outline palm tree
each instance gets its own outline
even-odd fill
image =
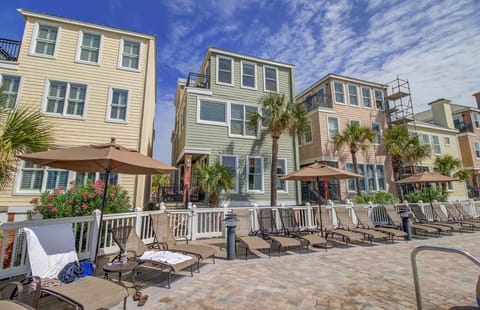
[[[365,152],[369,145],[367,142],[372,143],[374,141],[376,134],[371,128],[367,127],[361,127],[357,124],[347,124],[346,128],[344,129],[342,133],[338,133],[333,137],[333,141],[336,149],[338,149],[346,144],[348,146],[352,157],[352,163],[354,168],[354,172],[358,174],[358,167],[356,154],[360,151]],[[355,182],[358,195],[361,195],[360,182],[359,178],[355,178]]]
[[[253,126],[258,126],[260,121],[272,138],[272,143],[271,182],[271,194],[270,203],[272,207],[277,205],[277,177],[279,140],[282,135],[286,132],[291,136],[303,135],[310,125],[307,117],[307,113],[303,105],[297,104],[291,101],[287,101],[284,94],[270,93],[262,98],[262,114],[257,112],[250,115],[250,121]]]
[[[455,158],[450,155],[445,155],[441,157],[437,156],[434,162],[434,169],[441,174],[448,176],[452,176],[451,175],[453,171],[459,169],[461,166],[461,162],[459,159]],[[463,181],[467,181],[470,177],[469,173],[464,170],[458,170],[452,175],[455,177]],[[445,193],[446,191],[446,183],[442,183],[442,192]]]
[[[157,197],[157,201],[159,201],[160,197],[160,189],[162,186],[166,186],[170,185],[170,175],[163,175],[157,174],[152,176],[152,192],[156,193]]]
[[[12,180],[12,175],[16,170],[17,160],[16,156],[25,153],[48,150],[53,144],[53,132],[52,125],[48,123],[41,113],[24,108],[20,108],[15,110],[10,109],[0,108],[0,190],[4,189]],[[0,102],[3,100],[0,96]]]
[[[207,194],[209,201],[209,205],[212,207],[218,207],[220,194],[223,189],[227,193],[231,188],[234,181],[234,174],[232,170],[222,165],[217,161],[211,166],[207,165],[203,166],[199,164],[195,165],[195,169],[197,181],[201,189]]]
[[[404,161],[412,164],[413,169],[413,174],[417,173],[416,172],[416,165],[424,159],[429,157],[431,152],[430,145],[426,145],[421,142],[419,136],[411,136],[404,150],[403,157]]]

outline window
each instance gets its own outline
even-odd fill
[[[430,145],[430,141],[429,136],[428,134],[422,134],[422,143],[425,145]]]
[[[380,123],[372,123],[372,129],[375,133],[376,134],[374,142],[376,144],[381,144],[382,136],[381,128]]]
[[[271,116],[271,112],[270,109],[267,109],[262,107],[262,127],[267,127],[269,121]]]
[[[264,66],[264,85],[265,91],[278,92],[278,83],[277,70],[276,68]]]
[[[305,144],[307,144],[312,143],[313,139],[312,134],[312,129],[311,122],[309,122],[309,126],[307,130],[306,130],[304,134],[304,138]]]
[[[85,172],[77,172],[75,178],[75,185],[86,185],[88,180],[92,181],[93,183],[96,179],[96,173],[92,172],[87,173]]]
[[[362,92],[362,98],[363,106],[366,107],[371,108],[372,105],[371,98],[370,88],[366,87],[363,87],[361,88]]]
[[[84,115],[86,94],[87,87],[86,85],[67,82],[48,80],[48,89],[45,112],[51,114],[55,114],[65,116],[83,117]]]
[[[477,159],[480,159],[480,143],[478,142],[474,142],[474,145],[475,155]]]
[[[437,155],[441,154],[441,150],[439,137],[434,135],[432,135],[432,141],[434,148],[434,153]]]
[[[360,190],[362,191],[366,191],[366,185],[365,166],[363,165],[358,165],[358,174],[362,175],[359,177],[360,185]]]
[[[285,180],[282,180],[279,178],[285,175],[286,175],[286,159],[278,159],[277,166],[277,183],[276,187],[278,191],[282,191],[286,192],[287,190],[287,185]]]
[[[109,176],[109,184],[112,184],[117,185],[118,183],[118,177],[119,177],[117,173],[111,173]],[[107,181],[106,180],[106,173],[99,173],[97,179],[102,181],[103,182]]]
[[[450,137],[446,136],[444,138],[444,142],[446,146],[450,146],[451,144],[451,142]]]
[[[139,69],[140,49],[140,42],[123,39],[121,41],[121,45],[120,66],[122,68],[138,70]]]
[[[376,169],[375,165],[366,165],[366,169],[367,187],[369,190],[376,190],[377,186],[376,188],[375,168]]]
[[[217,102],[204,100],[200,100],[198,113],[199,117],[199,121],[211,122],[215,123],[226,124],[226,103],[222,102]]]
[[[247,185],[248,191],[254,191],[263,192],[263,158],[259,157],[248,157],[247,172]]]
[[[376,165],[376,175],[378,186],[378,190],[382,190],[385,191],[386,189],[385,174],[385,170],[383,165]]]
[[[337,118],[329,117],[328,118],[328,132],[330,141],[338,132],[339,134],[339,127],[338,120]]]
[[[4,75],[3,73],[0,77],[0,90],[2,90],[2,93],[0,97],[0,108],[12,109],[12,108],[16,107],[17,100],[20,83],[20,76]]]
[[[345,103],[344,92],[343,83],[336,81],[334,81],[334,85],[335,101],[338,103]]]
[[[82,31],[81,30],[79,38],[79,46],[77,54],[77,60],[92,63],[99,63],[99,56],[101,40],[101,35],[97,34],[89,33]]]
[[[233,59],[220,56],[217,56],[217,82],[218,84],[222,84],[233,85]]]
[[[355,191],[356,188],[355,181],[354,179],[347,179],[347,187],[348,191]],[[349,163],[347,163],[346,166],[346,170],[350,172],[354,172],[354,169],[353,164]]]
[[[454,126],[457,129],[461,129],[462,125],[461,126],[462,121],[459,117],[455,117],[453,118]]]
[[[54,26],[46,25],[36,24],[35,37],[33,53],[38,55],[51,56],[55,56],[57,38],[58,34],[58,27]]]
[[[359,120],[350,120],[350,126],[355,126],[360,127],[360,123],[361,124]]]
[[[39,191],[41,190],[43,175],[44,172],[42,167],[27,162],[23,162],[21,173],[19,191]]]
[[[479,116],[477,112],[473,112],[473,117],[475,128],[480,129],[480,123]]]
[[[322,87],[318,89],[317,94],[317,102],[319,106],[326,106],[327,99],[326,98],[325,92],[325,88]]]
[[[257,89],[256,88],[256,65],[251,63],[246,63],[242,61],[242,82],[241,86],[245,88]]]
[[[383,92],[380,90],[375,90],[374,92],[375,96],[375,100],[376,108],[383,111],[385,109],[384,105],[383,96]]]
[[[306,104],[306,108],[307,112],[312,111],[314,106],[313,101],[313,96],[311,95],[307,95],[305,100]]]
[[[358,100],[357,87],[354,85],[350,85],[349,83],[348,87],[349,95],[349,104],[352,105],[358,106],[359,104]]]
[[[230,134],[234,135],[251,136],[257,136],[257,126],[252,125],[250,121],[251,115],[258,112],[257,107],[252,106],[235,104],[231,104],[230,119]]]
[[[231,187],[230,188],[230,192],[233,193],[237,193],[238,191],[238,179],[237,175],[238,167],[238,160],[236,156],[224,155],[222,155],[221,158],[221,165],[231,170],[234,177],[234,180]]]
[[[120,89],[113,88],[111,91],[111,95],[109,109],[109,120],[114,121],[127,121],[127,111],[129,96],[129,91]]]
[[[385,173],[385,168],[383,165],[363,164],[358,164],[358,174],[362,175],[359,179],[361,191],[371,192],[372,191],[386,190]],[[348,179],[347,183],[347,187],[348,191],[356,191],[355,179]],[[354,168],[352,163],[346,163],[346,170],[350,172],[354,172]]]
[[[46,185],[45,189],[50,191],[61,186],[65,187],[66,189],[68,182],[69,172],[70,171],[57,169],[49,168],[47,171],[47,178]]]

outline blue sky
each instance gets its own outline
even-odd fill
[[[382,83],[393,80],[397,75],[410,81],[413,102],[416,112],[427,109],[427,103],[439,98],[447,98],[458,104],[476,106],[472,94],[480,90],[480,0],[417,1],[393,0],[324,1],[300,0],[296,1],[238,0],[184,0],[178,1],[144,0],[64,1],[42,0],[2,0],[0,4],[0,37],[21,40],[24,22],[16,11],[18,7],[157,35],[157,79],[158,96],[155,121],[156,135],[154,158],[170,163],[170,137],[173,126],[174,112],[173,100],[177,78],[185,78],[189,72],[198,72],[206,47],[211,46],[295,64],[296,86],[298,93],[329,72]]]

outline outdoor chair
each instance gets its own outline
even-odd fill
[[[108,308],[123,302],[123,307],[125,310],[128,293],[126,288],[111,281],[91,276],[88,276],[67,284],[49,286],[53,283],[59,283],[58,278],[59,272],[69,263],[78,261],[75,245],[75,241],[71,223],[63,223],[61,224],[24,227],[27,243],[28,255],[32,277],[26,278],[33,280],[35,291],[34,296],[33,307],[38,309],[39,299],[44,295],[52,295],[78,309],[89,309]]]
[[[353,206],[353,210],[355,214],[360,225],[364,228],[377,230],[390,236],[392,240],[396,237],[400,237],[406,240],[407,233],[403,231],[396,228],[380,227],[374,225],[368,213],[368,209],[362,206]]]
[[[326,252],[327,250],[327,240],[320,235],[320,230],[316,228],[312,230],[313,229],[301,229],[294,212],[293,208],[279,208],[278,211],[280,215],[283,230],[286,235],[290,235],[294,237],[303,240],[307,247],[307,254],[309,249],[308,245],[314,246],[318,246],[322,245]]]
[[[435,223],[437,223],[443,225],[447,225],[447,226],[452,228],[452,230],[462,233],[467,227],[462,225],[461,223],[454,223],[448,219],[448,218],[444,213],[441,208],[439,203],[432,203],[432,205],[430,205],[424,207],[430,210],[430,211],[433,215],[435,219]],[[473,231],[473,228],[470,229]]]
[[[428,236],[429,234],[434,235],[437,237],[441,236],[440,235],[440,231],[438,229],[420,224],[413,224],[409,218],[410,223],[410,227],[412,230],[414,234],[423,233],[424,236]],[[402,219],[396,209],[394,205],[388,204],[386,204],[382,207],[384,207],[386,212],[394,226],[403,228]]]
[[[180,254],[170,251],[161,251],[149,249],[136,233],[132,226],[128,225],[126,226],[109,228],[109,232],[112,234],[112,238],[119,248],[119,254],[112,259],[115,260],[121,257],[122,253],[126,252],[130,254],[128,258],[136,261],[140,264],[147,264],[162,272],[168,273],[168,278],[167,287],[170,288],[172,274],[177,274],[181,271],[189,267],[190,267],[190,275],[193,276],[193,265],[197,264],[192,256]]]
[[[439,223],[435,223],[431,222],[423,212],[419,204],[415,203],[414,203],[409,204],[409,205],[411,212],[412,218],[417,221],[417,223],[423,224],[424,226],[428,226],[439,230],[439,232],[444,232],[450,234],[448,235],[452,235],[452,228],[447,226],[448,225],[443,225]]]
[[[196,245],[188,244],[188,238],[184,235],[185,244],[178,244],[176,239],[174,238],[171,227],[169,223],[169,217],[167,213],[163,213],[159,214],[150,214],[151,223],[153,228],[154,240],[152,246],[159,250],[177,252],[194,255],[197,259],[197,271],[199,272],[200,261],[212,257],[213,263],[215,263],[215,258],[216,250],[214,247],[207,245]]]
[[[237,220],[236,225],[236,243],[241,243],[245,248],[245,258],[248,259],[248,251],[261,250],[268,250],[269,257],[271,257],[271,244],[262,238],[258,236],[253,235],[253,231],[250,224],[250,210],[242,210],[236,209],[231,211],[236,217]]]
[[[22,302],[23,289],[24,289],[22,282],[6,282],[0,289],[0,309],[23,310],[27,309],[31,310],[35,309]],[[3,296],[6,295],[5,290],[12,285],[13,289],[14,290],[10,290],[10,300],[3,299]]]
[[[286,236],[280,236],[282,233],[282,231],[277,229],[276,221],[274,215],[272,208],[262,208],[257,210],[257,216],[260,228],[256,233],[261,235],[263,239],[269,240],[273,240],[271,241],[278,245],[278,253],[279,257],[281,248],[285,248],[298,247],[299,253],[301,253],[302,242],[292,237]]]
[[[447,211],[449,220],[459,223],[464,226],[469,226],[472,230],[475,228],[480,228],[480,223],[475,221],[471,221],[466,219],[463,219],[458,209],[454,204],[450,202],[445,202],[445,207]]]
[[[329,236],[333,238],[336,235],[340,236],[346,247],[353,241],[359,242],[363,243],[366,240],[363,234],[351,231],[345,230],[341,228],[336,228],[328,211],[334,212],[333,208],[329,209],[324,209],[321,213],[320,210],[321,207],[313,208],[316,221],[318,226],[325,234],[326,240],[329,240]]]
[[[480,218],[476,218],[467,212],[462,204],[462,203],[457,202],[459,203],[454,203],[455,208],[457,209],[462,218],[463,219],[470,222],[480,222]]]
[[[359,225],[354,223],[351,214],[348,213],[351,208],[343,207],[335,207],[335,211],[337,218],[340,223],[341,227],[348,230],[364,234],[365,239],[369,239],[372,244],[372,241],[380,239],[386,242],[390,235],[372,229],[364,228],[360,228]]]

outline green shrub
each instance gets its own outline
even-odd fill
[[[158,210],[160,209],[156,202],[152,201],[150,201],[144,206],[143,210],[146,211],[151,211]]]
[[[95,209],[101,209],[105,183],[97,179],[95,183],[89,180],[86,185],[74,185],[73,180],[70,184],[70,188],[66,189],[62,186],[51,191],[45,192],[41,194],[40,198],[34,198],[29,202],[35,205],[33,212],[38,212],[42,214],[44,219],[55,218],[85,216],[91,215]],[[107,189],[107,199],[104,214],[117,213],[129,212],[131,207],[129,198],[126,191],[119,186],[110,184]]]
[[[393,195],[393,194],[383,191],[378,191],[380,192],[368,193],[364,193],[355,197],[354,200],[355,203],[364,204],[366,204],[370,202],[370,201],[375,204],[395,203],[397,200]]]
[[[408,202],[415,203],[421,200],[423,202],[430,202],[429,193],[428,195],[428,190],[425,186],[422,190],[417,190],[413,192],[409,193],[405,195],[405,198]],[[431,200],[443,201],[447,201],[448,196],[447,193],[443,194],[440,188],[430,188],[430,192]]]

